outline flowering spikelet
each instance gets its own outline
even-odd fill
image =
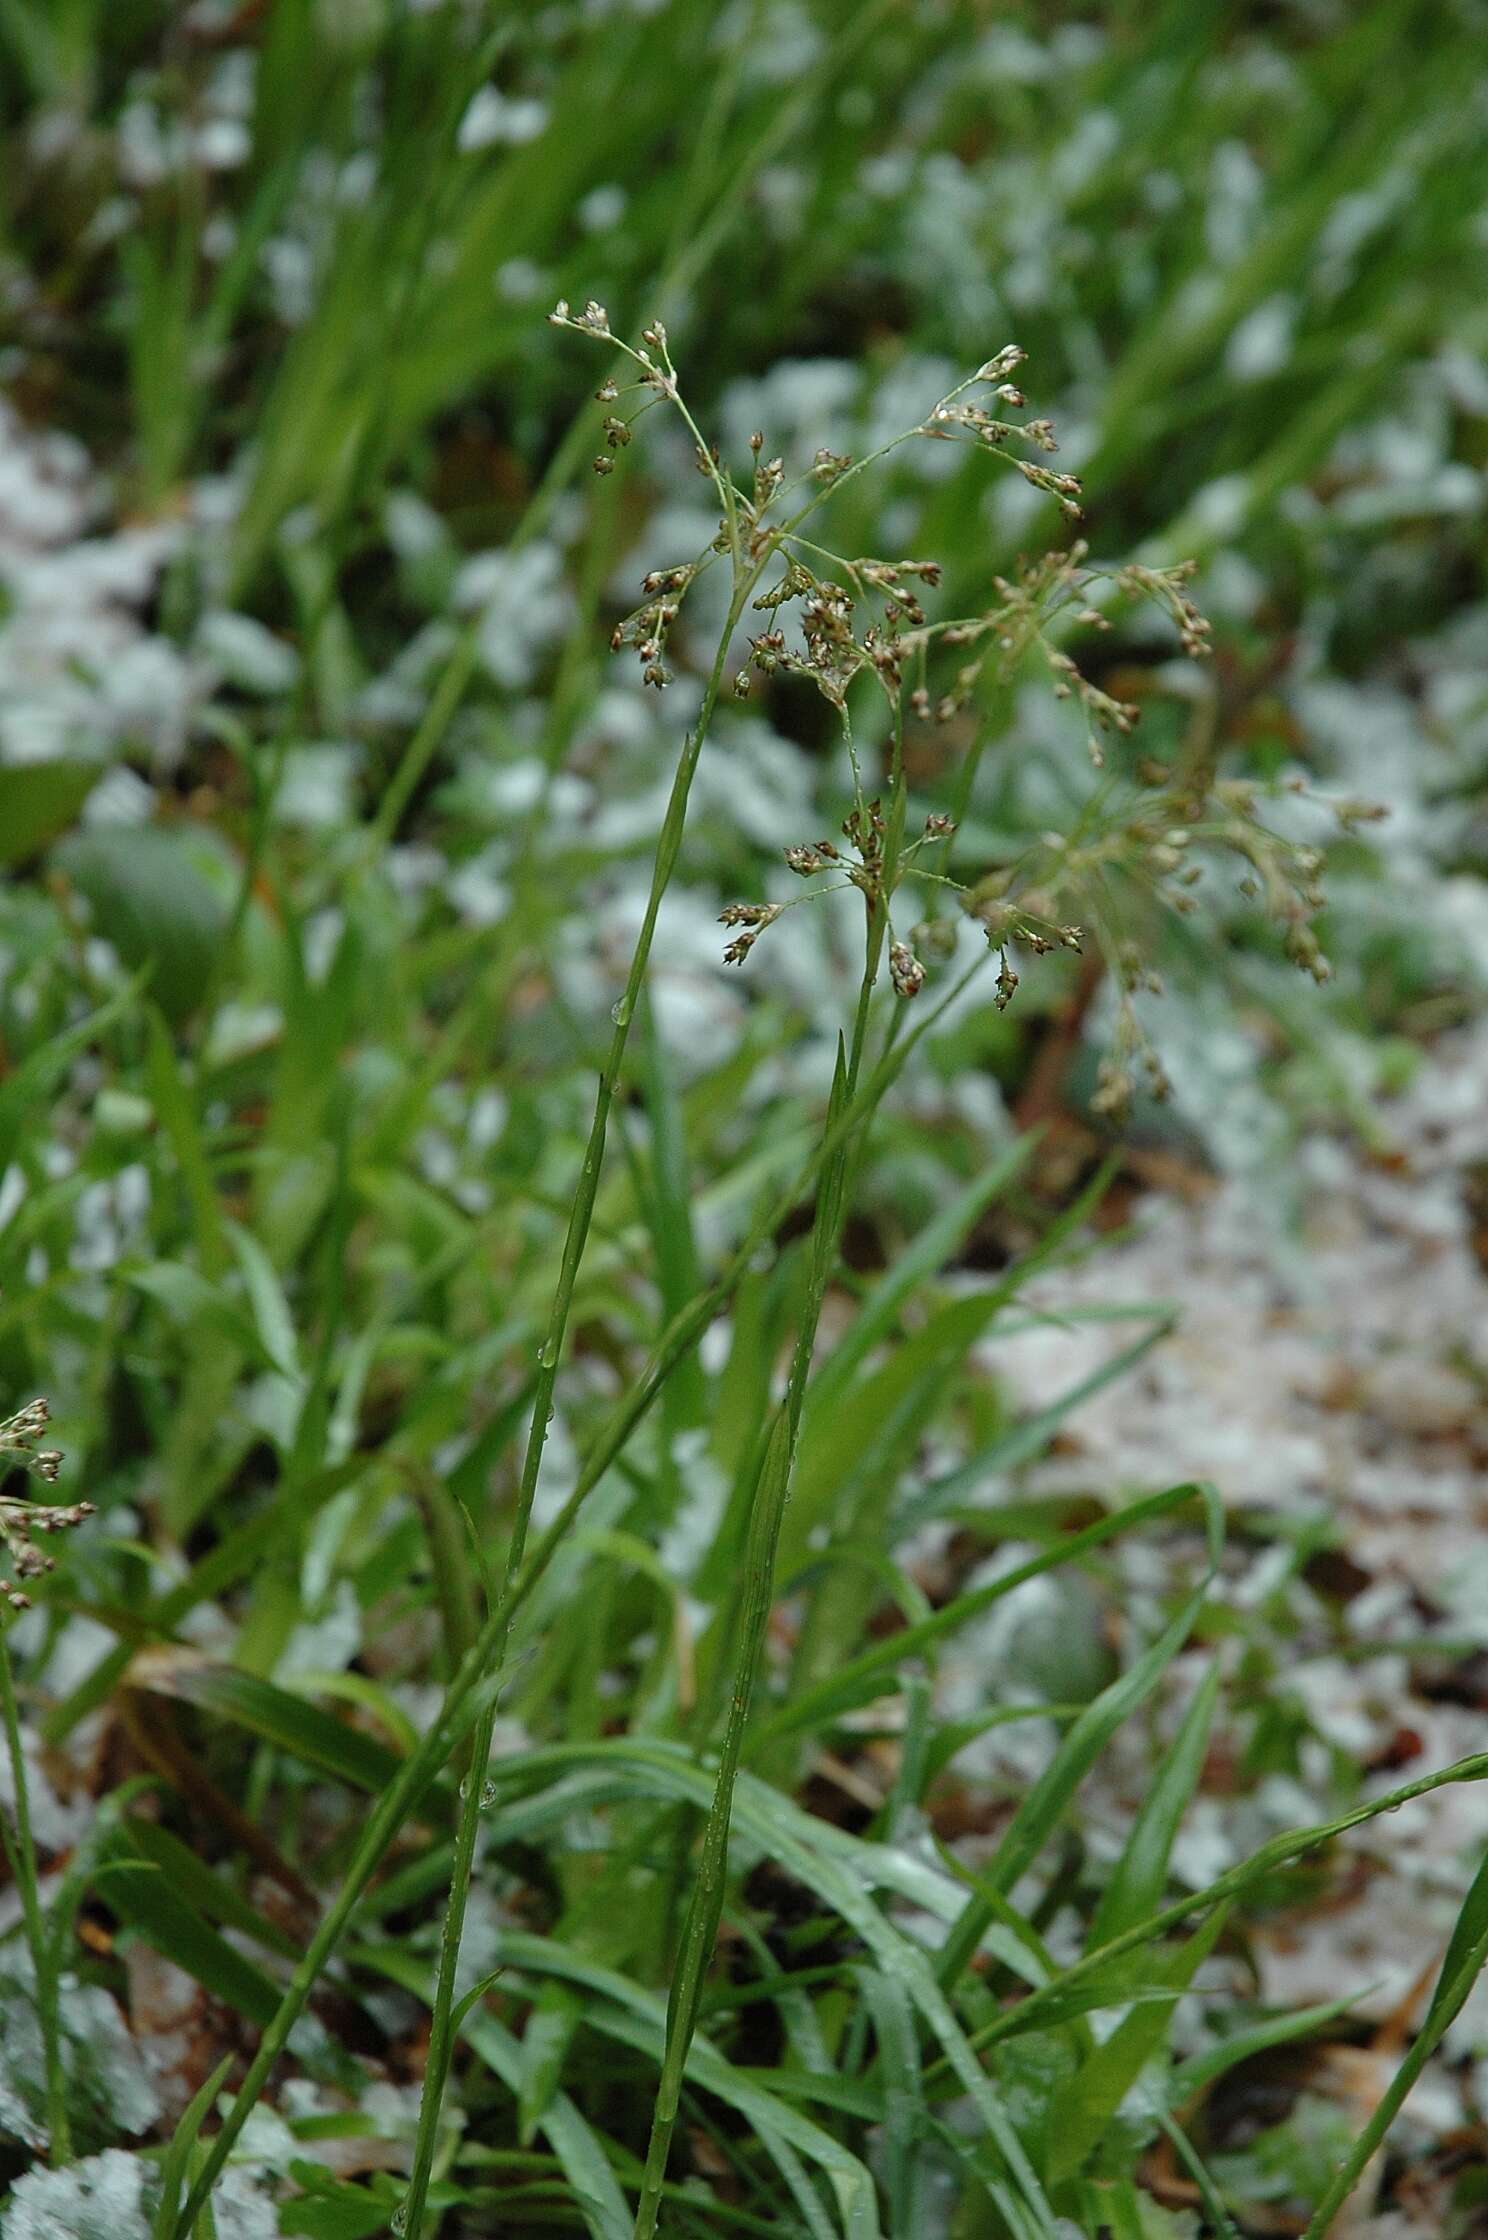
[[[719,923],[730,928],[744,928],[724,950],[724,963],[742,966],[758,937],[783,913],[784,904],[766,904],[731,903],[720,914]]]
[[[44,1505],[13,1496],[0,1497],[0,1540],[8,1551],[17,1579],[35,1579],[54,1568],[54,1559],[33,1544],[32,1534],[46,1535],[73,1528],[95,1513],[94,1504]],[[37,1449],[36,1441],[50,1419],[49,1403],[39,1396],[16,1414],[0,1422],[0,1473],[8,1466],[22,1468],[49,1485],[55,1483],[64,1456],[55,1449]],[[8,1579],[0,1578],[0,1599],[19,1611],[30,1606],[29,1597]]]
[[[924,985],[925,968],[913,951],[903,941],[891,944],[889,955],[890,978],[895,991],[900,997],[908,999],[918,995]]]

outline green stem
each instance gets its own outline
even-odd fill
[[[821,1174],[811,1240],[808,1284],[785,1392],[769,1431],[750,1507],[746,1541],[739,1644],[710,1808],[672,1980],[662,2065],[635,2224],[635,2240],[654,2240],[686,2065],[701,2006],[704,1981],[721,1923],[733,1796],[774,1598],[775,1568],[823,1300],[834,1265],[862,1131],[847,1134]],[[829,1121],[853,1106],[866,1046],[904,815],[901,731],[895,723],[892,792],[880,889],[868,902],[864,965],[849,1052],[840,1062]]]
[[[20,1897],[27,1943],[31,1953],[35,1980],[35,2001],[42,2041],[48,2129],[48,2159],[53,2168],[70,2160],[71,2148],[65,2071],[62,2056],[57,1971],[49,1948],[40,1900],[37,1863],[29,1805],[29,1793],[6,1629],[0,1627],[0,1714],[3,1718],[14,1791],[15,1839],[0,1820],[0,1832]]]
[[[679,853],[691,784],[723,682],[732,635],[758,571],[740,570],[699,712],[680,755],[656,853],[647,904],[598,1085],[593,1120],[568,1225],[560,1271],[538,1365],[532,1410],[502,1584],[502,1601],[509,1601],[521,1569],[551,1413],[560,1357],[580,1265],[587,1244],[605,1150],[609,1117],[633,1019],[640,1002],[659,910]],[[462,1794],[450,1892],[444,1922],[414,2161],[404,2205],[405,2240],[418,2240],[437,2143],[442,2095],[453,2052],[455,1979],[482,1812],[482,1787],[497,1714],[495,1696],[477,1723]],[[489,1667],[498,1672],[506,1659],[509,1631],[504,1623],[492,1644]]]
[[[860,1093],[832,1122],[804,1166],[775,1200],[766,1203],[727,1264],[710,1288],[699,1293],[664,1331],[647,1363],[598,1435],[563,1506],[535,1546],[531,1558],[514,1592],[513,1615],[530,1593],[570,1529],[584,1501],[617,1458],[683,1358],[688,1355],[734,1291],[763,1243],[779,1230],[808,1187],[883,1100],[916,1043],[961,994],[987,959],[979,957],[901,1045],[885,1054]]]

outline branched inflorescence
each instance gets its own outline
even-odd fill
[[[1132,1001],[1161,984],[1130,930],[1131,905],[1145,899],[1190,914],[1207,861],[1227,857],[1239,866],[1238,891],[1277,925],[1287,956],[1319,979],[1329,971],[1314,931],[1322,856],[1261,821],[1263,796],[1278,789],[1218,776],[1210,753],[1180,754],[1171,764],[1129,754],[1106,774],[1110,746],[1131,739],[1143,710],[1090,677],[1063,642],[1073,633],[1109,633],[1112,607],[1146,604],[1172,629],[1184,654],[1200,659],[1209,652],[1209,626],[1189,594],[1193,564],[1096,566],[1083,539],[992,579],[993,601],[980,613],[932,620],[923,599],[940,588],[943,566],[933,558],[845,558],[804,536],[801,525],[831,491],[872,462],[821,449],[795,481],[756,432],[748,486],[734,484],[690,420],[699,468],[717,487],[724,514],[708,552],[644,578],[642,603],[614,629],[613,648],[633,647],[648,685],[666,684],[665,650],[689,589],[719,553],[737,549],[766,578],[750,604],[762,619],[733,690],[746,698],[754,676],[807,679],[838,713],[848,741],[856,801],[842,828],[846,849],[830,838],[787,845],[784,861],[801,878],[831,877],[814,895],[850,885],[886,914],[901,883],[919,878],[955,891],[1000,958],[994,1001],[1005,1008],[1020,982],[1009,952],[1098,947],[1117,990],[1116,1026],[1095,1097],[1096,1109],[1117,1117],[1128,1105],[1138,1071],[1159,1097],[1167,1081]],[[850,689],[864,675],[877,681],[893,720],[952,725],[972,708],[985,681],[1005,682],[1039,663],[1056,698],[1080,707],[1092,764],[1106,775],[1071,834],[1047,836],[970,880],[950,876],[955,821],[933,813],[916,840],[886,852],[881,802],[865,800],[847,714]],[[1028,403],[1014,379],[1025,353],[1008,344],[873,458],[914,437],[963,442],[1004,461],[1077,520],[1080,481],[1043,463],[1058,447],[1048,418],[1014,418]],[[607,405],[638,392],[640,412],[662,397],[681,404],[663,327],[653,323],[636,349],[614,337],[600,305],[574,315],[561,303],[553,319],[615,344],[638,369],[629,393],[608,380],[597,394]],[[954,947],[954,928],[932,915],[886,945],[890,986],[911,999]],[[790,904],[736,900],[723,911],[727,962],[739,966]],[[630,422],[609,414],[600,472],[630,439]],[[1376,813],[1368,802],[1333,805],[1346,829]],[[952,665],[933,690],[929,676],[950,656]]]
[[[665,686],[667,652],[694,584],[722,559],[731,582],[727,613],[695,718],[680,747],[639,932],[603,1066],[538,1367],[505,1565],[484,1622],[453,1673],[437,1718],[393,1772],[356,1844],[341,1888],[312,1933],[174,2221],[173,2240],[186,2239],[380,1862],[456,1748],[485,1765],[514,1621],[587,1499],[785,1211],[754,1231],[725,1276],[670,1322],[652,1361],[591,1451],[561,1511],[529,1551],[527,1541],[563,1346],[594,1213],[610,1118],[664,897],[682,844],[691,783],[748,613],[763,618],[733,691],[783,670],[810,680],[840,717],[852,772],[851,804],[837,840],[791,841],[783,853],[792,873],[860,894],[866,919],[863,978],[850,1034],[841,1038],[828,1127],[807,1171],[814,1185],[813,1244],[786,1384],[743,1486],[748,1523],[736,1649],[699,1869],[681,1928],[635,2235],[654,2240],[707,1964],[721,1923],[732,1800],[773,1604],[775,1569],[826,1288],[838,1257],[855,1153],[898,1067],[867,1059],[881,964],[897,997],[911,1002],[953,950],[966,920],[928,914],[904,937],[891,923],[896,895],[907,879],[950,892],[1000,960],[995,1001],[1005,1006],[1019,984],[1008,951],[1081,950],[1089,932],[1116,972],[1124,1006],[1153,976],[1110,903],[1118,879],[1185,910],[1205,851],[1235,855],[1301,964],[1325,970],[1312,932],[1318,859],[1258,823],[1259,788],[1218,780],[1208,749],[1185,750],[1169,764],[1120,757],[1065,834],[1044,836],[1000,863],[951,874],[961,812],[928,814],[908,841],[905,719],[953,723],[987,672],[1004,682],[1040,658],[1060,695],[1082,705],[1097,765],[1109,740],[1124,744],[1140,712],[1088,678],[1060,643],[1068,628],[1107,629],[1106,604],[1126,596],[1155,603],[1190,653],[1203,652],[1206,634],[1179,569],[1093,567],[1082,544],[996,580],[987,611],[945,622],[926,612],[942,576],[934,559],[844,558],[805,534],[805,526],[852,478],[914,436],[972,444],[1078,514],[1079,482],[1042,464],[1056,446],[1047,420],[1007,418],[1025,405],[1012,376],[1024,354],[1010,344],[937,404],[927,419],[862,460],[822,449],[794,481],[760,434],[751,439],[752,471],[738,481],[692,418],[658,320],[633,345],[615,334],[600,304],[558,304],[553,322],[602,343],[626,362],[626,380],[601,383],[604,444],[594,468],[611,474],[640,414],[662,402],[679,415],[719,504],[718,527],[697,557],[646,576],[639,605],[615,628],[614,646],[635,652],[646,685]],[[484,1789],[474,1777],[464,1784],[440,1950],[415,2156],[399,2227],[418,2240],[442,2133],[441,2102],[460,2017],[455,1990]],[[849,687],[871,676],[890,711],[882,791],[865,790],[848,715]],[[729,904],[727,961],[741,964],[788,905],[764,900]],[[46,1476],[56,1458],[26,1453],[45,1416],[31,1409],[6,1427],[11,1451]],[[42,1512],[11,1502],[6,1538],[27,1542]],[[945,1006],[934,1004],[899,1041],[899,1058]],[[936,694],[929,680],[945,649],[958,665]],[[959,794],[969,801],[979,750],[969,746]],[[46,1531],[89,1513],[82,1505],[47,1514]],[[1338,813],[1357,823],[1367,807],[1349,803]]]
[[[34,1544],[33,1534],[46,1536],[76,1527],[95,1513],[94,1505],[85,1501],[67,1505],[40,1504],[11,1495],[0,1495],[0,1539],[6,1548],[16,1580],[34,1580],[54,1568],[55,1558]],[[51,1418],[47,1401],[39,1396],[11,1418],[0,1421],[0,1474],[20,1467],[48,1485],[55,1483],[64,1456],[56,1449],[39,1449],[36,1443]],[[16,1611],[30,1607],[29,1596],[8,1578],[0,1578],[0,1598]]]

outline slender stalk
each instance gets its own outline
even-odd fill
[[[540,1350],[532,1410],[502,1582],[502,1599],[509,1599],[521,1569],[546,1439],[560,1359],[578,1273],[588,1238],[606,1144],[608,1122],[634,1016],[640,1002],[659,910],[680,850],[692,780],[722,685],[733,633],[759,570],[736,565],[735,586],[697,719],[683,744],[656,853],[647,903],[598,1086],[592,1124],[570,1218],[546,1335]],[[403,2225],[406,2240],[418,2240],[437,2141],[442,2094],[452,2056],[455,1977],[482,1810],[482,1785],[497,1712],[494,1698],[476,1726],[458,1824],[450,1894],[444,1922],[413,2170],[405,2199]],[[504,1623],[492,1644],[490,1666],[498,1671],[505,1660],[510,1629]]]
[[[40,1901],[37,1862],[30,1815],[28,1781],[22,1748],[12,1668],[5,1628],[0,1628],[0,1705],[12,1775],[16,1830],[14,1840],[0,1820],[0,1832],[20,1897],[27,1944],[31,1954],[35,1981],[35,2000],[42,2043],[47,2114],[49,2162],[54,2168],[70,2159],[71,2149],[65,2069],[62,2056],[57,1971],[49,1945]]]
[[[810,1378],[822,1304],[835,1262],[856,1158],[863,1139],[861,1131],[847,1135],[821,1176],[811,1240],[808,1284],[785,1390],[768,1435],[750,1510],[746,1541],[739,1642],[713,1794],[669,1998],[666,2040],[634,2230],[635,2240],[654,2240],[685,2070],[702,2000],[703,1986],[722,1916],[733,1794],[773,1603],[776,1559],[793,1473],[802,1412]],[[896,722],[892,774],[893,789],[879,891],[868,900],[864,964],[849,1053],[841,1054],[829,1120],[851,1105],[862,1068],[904,816],[901,734]]]
[[[958,997],[987,960],[979,958],[900,1046],[885,1054],[858,1095],[831,1122],[802,1169],[773,1202],[768,1200],[712,1286],[698,1294],[664,1331],[646,1365],[600,1431],[563,1506],[535,1546],[527,1566],[513,1591],[512,1614],[522,1605],[562,1543],[585,1500],[617,1458],[680,1363],[686,1357],[734,1291],[764,1241],[779,1229],[812,1181],[875,1110],[899,1074],[912,1047]]]
[[[517,1573],[524,1552],[564,1334],[593,1211],[613,1094],[648,962],[660,903],[676,862],[692,777],[721,686],[732,632],[758,570],[743,577],[731,605],[697,721],[684,744],[656,854],[651,889],[597,1092],[593,1122],[573,1206],[549,1322],[540,1354],[532,1417],[503,1580],[493,1609],[452,1680],[440,1715],[420,1749],[410,1756],[374,1811],[340,1891],[295,1970],[177,2222],[177,2240],[187,2236],[321,1971],[379,1860],[463,1735],[478,1723],[457,1839],[455,1872],[444,1930],[415,2167],[407,2200],[404,2231],[414,2240],[426,2198],[442,2088],[452,2040],[453,1979],[479,1823],[480,1787],[511,1619],[536,1575],[517,1593]]]
[[[666,2040],[635,2227],[635,2240],[650,2240],[655,2232],[687,2058],[700,2010],[704,1978],[720,1926],[733,1793],[773,1598],[775,1558],[794,1462],[795,1440],[825,1283],[836,1241],[839,1200],[835,1172],[823,1178],[812,1241],[810,1282],[784,1397],[774,1417],[751,1504],[745,1551],[740,1637],[714,1789],[669,1998]]]

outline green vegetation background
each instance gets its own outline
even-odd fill
[[[0,0],[0,373],[0,1394],[51,1399],[68,1494],[98,1506],[10,1631],[58,1964],[79,2179],[42,2171],[46,2086],[26,2027],[0,2053],[6,2235],[150,2231],[165,2139],[220,2057],[241,2058],[391,1766],[428,1721],[510,1514],[516,1449],[594,1088],[702,645],[659,701],[606,648],[639,575],[708,539],[708,491],[659,413],[596,481],[598,360],[544,320],[556,298],[601,299],[618,329],[664,316],[693,409],[730,452],[869,448],[1009,340],[1082,482],[1099,557],[1197,558],[1216,659],[1197,681],[1159,629],[1118,629],[1095,660],[1161,743],[1194,728],[1243,771],[1389,801],[1391,825],[1328,839],[1327,989],[1299,984],[1242,896],[1190,928],[1133,927],[1169,986],[1142,1014],[1176,1089],[1132,1123],[1150,1164],[1241,1178],[1282,1237],[1299,1214],[1298,1129],[1379,1145],[1378,1101],[1481,1007],[1488,302],[1488,20],[1474,0],[1348,5],[569,4],[531,6]],[[1336,1608],[1216,1594],[1180,1627],[1205,1570],[1202,1518],[1152,1484],[1098,1483],[1055,1501],[1022,1482],[1073,1406],[1023,1416],[979,1342],[1037,1267],[1088,1247],[1081,1194],[1115,1140],[1087,1103],[1110,1016],[1059,958],[956,1008],[874,1136],[835,1294],[826,1392],[808,1421],[781,1624],[668,2211],[681,2232],[1163,2234],[1302,2228],[1365,2113],[1324,2092],[1205,2117],[1216,2081],[1268,2046],[1349,2019],[1266,2010],[1234,1988],[1168,2030],[1199,1943],[1155,1941],[1117,2036],[1092,2034],[1076,1991],[1005,2034],[1006,2002],[1158,1910],[1216,1715],[1241,1798],[1280,1771],[1325,1824],[1376,1792],[1274,1683],[1302,1637],[1337,1646]],[[804,1281],[789,1223],[627,1452],[530,1608],[479,1881],[471,1974],[507,1971],[467,2028],[436,2194],[449,2230],[628,2232],[711,1716],[724,1683],[743,1519],[732,1499]],[[835,829],[851,797],[831,711],[785,682],[728,712],[707,752],[583,1272],[544,1488],[552,1512],[604,1412],[819,1131],[852,963],[849,920],[802,910],[732,978],[713,919],[723,902],[777,892],[781,848]],[[351,2236],[387,2228],[413,2116],[454,1784],[394,1857],[219,2209],[218,2230]],[[1063,531],[1056,511],[979,459],[927,446],[846,507],[842,549],[933,554],[952,613]],[[1094,783],[1079,722],[1015,684],[977,710],[991,744],[963,840],[985,862],[1075,818]],[[1122,1522],[1157,1570],[1092,1552],[1016,1672],[940,1686],[999,1550],[1051,1565],[1076,1525],[1123,1547]],[[895,1957],[956,1918],[971,1867],[991,1874],[989,1971],[954,1984],[957,2029],[998,2045],[993,2125]],[[1139,1868],[1085,1827],[1075,1787],[1130,1708],[1132,1764],[1179,1765]],[[1467,2232],[1485,2182],[1481,2115],[1456,2155],[1423,2151],[1438,2229]],[[1030,1697],[1054,1706],[1028,1762],[942,1778],[973,1735]],[[1284,1848],[1256,1857],[1224,1937],[1330,1886]],[[175,2068],[151,2055],[149,1952],[204,1989]],[[1335,1529],[1280,1506],[1246,1533],[1303,1566]],[[949,798],[959,736],[911,742],[926,809]],[[925,1670],[884,1649],[889,1623],[936,1609]],[[1020,1782],[1064,1766],[1031,1820],[1001,1852]],[[1166,1327],[1158,1310],[1119,1324],[1114,1377]],[[1070,1120],[1020,1165],[1009,1111]],[[32,1999],[15,1928],[0,1947],[17,2015]],[[1039,1053],[1068,1057],[1052,1104]]]

